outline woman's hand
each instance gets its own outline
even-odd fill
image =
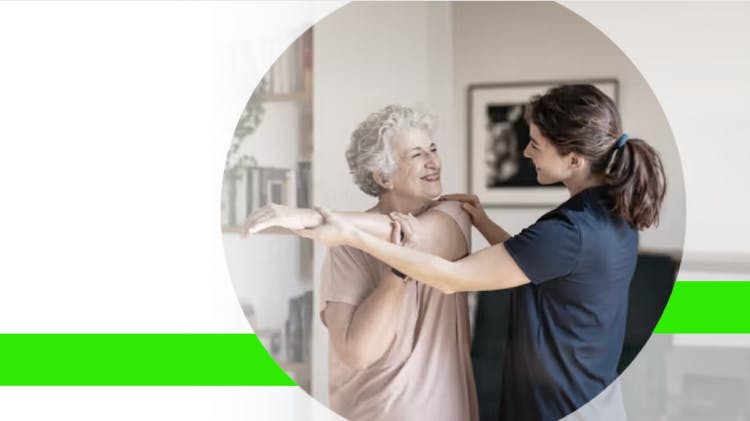
[[[449,200],[461,202],[462,208],[465,211],[470,215],[473,225],[479,229],[480,227],[485,226],[491,221],[484,209],[477,195],[460,193],[458,194],[450,194],[441,196],[439,200]]]
[[[506,241],[511,236],[502,228],[490,219],[486,213],[478,197],[472,194],[450,194],[441,197],[439,200],[452,200],[461,202],[462,209],[468,213],[474,226],[483,235],[490,245],[494,245]]]
[[[318,226],[311,229],[299,229],[293,230],[297,235],[318,241],[329,247],[344,245],[351,245],[357,228],[343,218],[331,212],[327,208],[317,207],[314,209],[323,222]]]
[[[244,224],[241,232],[243,236],[255,233],[271,227],[279,227],[294,230],[315,227],[321,224],[323,219],[319,213],[311,209],[299,209],[277,204],[271,203],[251,213],[247,218]]]
[[[421,243],[422,238],[421,237],[422,231],[421,224],[418,219],[411,214],[404,214],[396,212],[391,212],[389,215],[394,225],[392,235],[391,242],[400,245],[411,248],[418,248]]]

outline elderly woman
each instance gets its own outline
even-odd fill
[[[446,294],[421,282],[412,282],[363,251],[347,246],[330,248],[322,269],[321,298],[321,318],[329,332],[329,391],[331,408],[350,420],[476,420],[478,411],[470,355],[470,335],[466,293]],[[339,213],[348,222],[382,239],[398,243],[398,238],[392,238],[392,221],[389,214],[415,214],[422,228],[421,250],[453,261],[469,254],[471,221],[458,202],[434,201],[441,193],[441,165],[433,138],[433,122],[431,118],[409,108],[392,105],[370,115],[353,133],[346,157],[355,182],[363,192],[377,198],[375,206],[363,213]],[[320,213],[309,209],[293,209],[270,204],[250,215],[245,226],[246,232],[253,233],[273,226],[294,229],[317,226],[321,223]]]

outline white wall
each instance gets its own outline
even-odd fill
[[[450,5],[446,3],[424,3],[354,3],[347,5],[316,25],[314,31],[314,172],[313,189],[315,202],[336,209],[364,210],[375,204],[375,199],[364,194],[351,181],[344,155],[352,131],[369,113],[391,103],[422,107],[436,114],[440,122],[438,144],[441,149],[450,143],[452,104],[452,42]],[[318,310],[316,297],[313,354],[313,396],[327,402],[327,334],[317,315]],[[443,176],[452,189],[458,189],[462,185],[451,176]],[[446,173],[455,174],[453,159],[444,159]],[[319,269],[323,250],[317,247],[315,267]]]
[[[239,302],[243,305],[252,304],[255,311],[255,324],[251,327],[256,331],[268,329],[283,329],[288,316],[289,299],[313,288],[309,275],[304,274],[304,266],[300,264],[300,256],[301,239],[289,235],[273,234],[260,234],[242,240],[237,234],[223,234],[223,242],[228,268]]]
[[[454,40],[454,137],[457,141],[450,160],[461,169],[456,176],[462,180],[461,190],[468,188],[467,170],[468,160],[466,142],[466,92],[471,83],[481,83],[616,77],[620,82],[619,104],[625,129],[630,135],[644,138],[660,152],[666,168],[669,185],[662,221],[658,228],[641,233],[641,247],[648,249],[673,250],[682,248],[685,223],[685,199],[683,178],[675,142],[664,115],[651,91],[637,70],[609,39],[584,20],[560,5],[545,3],[488,2],[484,3],[458,2],[453,4]],[[513,234],[531,223],[547,209],[494,209],[487,213]],[[480,235],[475,235],[475,247],[486,244]]]

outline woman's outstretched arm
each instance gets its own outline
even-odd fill
[[[462,231],[457,222],[446,214],[431,207],[417,216],[420,226],[419,233],[420,239],[418,249],[451,260],[458,259],[465,256],[470,250],[471,245],[467,243]],[[273,227],[283,228],[294,232],[301,229],[317,227],[324,221],[320,213],[313,209],[299,208],[292,208],[282,205],[270,204],[252,213],[247,219],[242,229],[244,234],[252,234]],[[339,217],[347,223],[378,239],[385,241],[389,241],[393,228],[393,220],[387,215],[371,212],[335,212]],[[456,207],[456,212],[460,213],[458,201],[447,205]]]
[[[324,209],[318,209],[325,220],[325,224],[313,229],[300,230],[296,231],[302,236],[320,241],[330,246],[347,245],[360,249],[411,277],[448,293],[463,291],[495,290],[516,287],[530,282],[502,243],[481,250],[455,262],[416,249],[399,246],[380,239],[359,229],[338,215]]]
[[[271,203],[251,213],[247,218],[241,230],[241,234],[247,235],[275,228],[290,230],[315,227],[321,224],[323,220],[321,215],[313,209],[307,208],[297,208]],[[339,212],[348,222],[365,231],[387,241],[390,237],[391,227],[389,216],[383,214],[368,212]]]

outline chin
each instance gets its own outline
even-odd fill
[[[429,184],[424,184],[420,186],[417,195],[421,197],[428,198],[432,199],[441,195],[442,193],[442,183],[431,183]]]
[[[537,175],[537,182],[542,185],[546,185],[553,184],[554,182],[538,174]]]

